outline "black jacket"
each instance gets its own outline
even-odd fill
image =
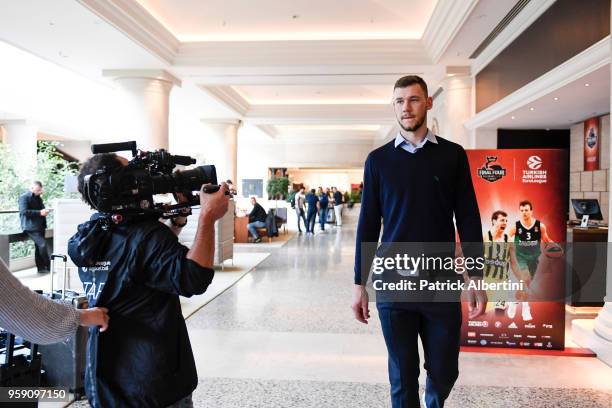
[[[212,280],[215,271],[201,266],[185,257],[189,249],[182,245],[168,227],[153,219],[133,221],[114,226],[106,238],[94,236],[103,233],[88,234],[95,228],[99,215],[95,214],[90,221],[79,226],[78,233],[69,240],[68,253],[78,266],[84,265],[79,255],[93,248],[98,249],[95,267],[79,267],[79,274],[91,306],[107,307],[112,324],[103,334],[96,328],[91,329],[88,344],[88,359],[85,378],[86,391],[90,404],[94,407],[165,407],[187,396],[196,388],[198,379],[193,355],[178,296],[190,296],[204,292]]]
[[[45,207],[41,197],[35,195],[29,191],[22,194],[19,198],[18,202],[21,227],[23,231],[44,231],[47,226],[46,218],[40,214],[40,210],[44,209]]]
[[[265,222],[266,220],[266,213],[264,209],[259,203],[255,203],[254,207],[249,215],[249,223],[257,221]]]

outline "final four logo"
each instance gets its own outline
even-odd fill
[[[490,182],[494,182],[500,179],[506,175],[506,169],[502,168],[502,166],[498,164],[490,164],[497,161],[497,156],[486,156],[486,163],[480,168],[477,171],[478,176]]]

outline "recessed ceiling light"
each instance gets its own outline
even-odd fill
[[[560,99],[557,97],[552,98],[556,101],[557,101]]]
[[[591,85],[588,83],[583,84],[587,87]]]
[[[530,111],[534,111],[536,109],[534,107],[530,107]]]
[[[511,119],[514,120],[515,118],[515,116],[511,116]]]

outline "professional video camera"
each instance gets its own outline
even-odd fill
[[[213,184],[205,187],[204,192],[211,193],[219,190],[215,166],[211,165],[199,166],[195,168],[178,172],[173,172],[176,165],[188,165],[195,164],[196,160],[188,156],[172,155],[163,149],[150,152],[143,152],[137,149],[136,141],[129,142],[91,145],[92,154],[105,153],[114,153],[120,151],[132,151],[132,158],[126,166],[111,169],[104,167],[92,174],[85,177],[83,191],[85,197],[89,204],[101,213],[116,214],[119,218],[123,215],[156,215],[163,218],[170,218],[178,216],[188,207],[199,205],[199,196],[193,191],[200,191],[203,184]],[[187,198],[187,202],[174,205],[156,204],[153,200],[153,195],[166,193],[181,194]]]

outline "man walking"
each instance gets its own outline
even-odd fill
[[[335,187],[332,187],[333,196],[334,202],[334,210],[336,221],[336,226],[341,228],[342,224],[342,216],[343,200],[343,196],[341,192]]]
[[[295,202],[295,208],[297,217],[298,229],[300,233],[302,232],[300,224],[300,219],[302,220],[308,232],[308,228],[305,216],[305,200],[304,189],[302,186],[296,194],[294,198]]]
[[[306,234],[314,234],[314,228],[316,216],[318,212],[319,204],[319,199],[315,193],[315,189],[311,189],[309,193],[306,195],[305,199],[307,206],[306,229]]]
[[[319,217],[320,227],[321,231],[325,231],[325,225],[327,221],[327,217],[329,201],[329,193],[327,188],[321,192],[319,199],[319,208],[320,206]]]
[[[367,293],[365,287],[374,255],[373,251],[362,251],[362,244],[377,245],[382,221],[384,225],[381,245],[403,242],[455,242],[454,217],[459,231],[464,255],[475,259],[483,254],[480,217],[465,151],[461,146],[434,135],[427,127],[426,116],[433,104],[425,82],[419,76],[405,76],[395,83],[393,94],[393,106],[400,130],[395,139],[370,153],[365,163],[361,211],[357,231],[355,267],[355,297],[352,307],[356,319],[365,324],[370,316]],[[460,333],[462,318],[458,293],[455,302],[423,302],[412,299],[402,302],[384,302],[378,299],[377,306],[388,351],[389,378],[391,386],[392,407],[420,407],[418,388],[419,367],[418,336],[422,339],[427,376],[424,398],[427,407],[442,407],[458,376],[458,364]],[[469,305],[470,319],[483,313],[487,295],[482,291],[474,291]],[[482,279],[482,269],[472,269],[469,279]]]
[[[39,273],[47,273],[50,269],[50,259],[49,252],[45,237],[45,231],[47,227],[46,216],[50,213],[45,207],[41,197],[43,193],[43,187],[41,181],[34,181],[29,191],[22,194],[19,198],[19,210],[21,229],[35,242],[35,262]]]

